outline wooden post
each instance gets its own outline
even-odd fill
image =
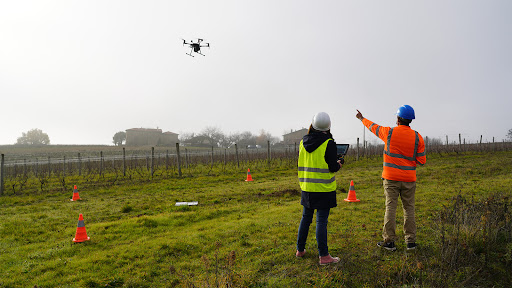
[[[179,148],[179,143],[176,143],[177,158],[178,164],[178,172],[180,178],[182,176],[181,167],[181,162]]]
[[[103,171],[103,153],[104,152],[100,151],[100,167],[99,176],[101,176]]]
[[[123,176],[126,176],[126,154],[125,147],[123,147]]]
[[[211,169],[213,169],[214,155],[214,146],[212,146],[211,149]]]
[[[271,159],[270,141],[268,139],[267,143],[268,151],[267,151],[268,167],[270,167]]]
[[[81,176],[82,164],[81,159],[81,155],[82,154],[78,153],[78,164],[79,176]]]
[[[239,159],[238,152],[238,148],[236,143],[235,145],[235,149],[237,164],[238,168],[240,168]]]
[[[186,167],[188,170],[189,166],[189,161],[188,154],[188,150],[189,149],[185,148],[185,161]]]
[[[4,187],[4,154],[1,154],[0,165],[0,195],[3,195]]]
[[[227,150],[225,147],[224,154],[224,166],[226,166],[227,158]]]
[[[167,148],[166,153],[166,171],[168,170],[169,162],[169,151]]]
[[[462,144],[461,139],[461,135],[459,132],[459,151],[462,151],[462,146],[461,148]]]
[[[151,170],[150,174],[151,172],[151,177],[153,177],[154,171],[154,147],[151,147]]]
[[[357,137],[357,156],[356,161],[359,161],[360,152],[359,147],[359,137]]]

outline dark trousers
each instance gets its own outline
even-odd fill
[[[317,209],[316,224],[316,235],[318,250],[320,256],[325,256],[329,255],[327,241],[327,227],[330,208],[324,209]],[[312,209],[304,207],[302,217],[298,231],[297,242],[297,250],[301,252],[305,250],[306,241],[307,239],[310,225],[312,222],[313,215],[315,209]]]

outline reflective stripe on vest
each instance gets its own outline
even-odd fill
[[[391,138],[393,131],[394,128],[391,128],[388,134],[386,146],[386,148],[383,153],[390,157],[404,159],[406,160],[413,161],[413,166],[409,166],[399,165],[393,163],[385,162],[382,164],[386,167],[397,168],[397,169],[406,170],[416,170],[416,164],[415,166],[417,156],[424,156],[425,152],[419,154],[417,153],[419,144],[419,139],[418,132],[414,130],[415,134],[415,141],[413,157],[409,157],[401,154],[393,153],[390,152],[390,144]]]
[[[323,143],[314,151],[310,153],[306,151],[301,140],[299,150],[298,173],[299,183],[302,191],[311,192],[330,192],[336,190],[336,183],[334,173],[330,172],[328,168],[328,165],[325,161],[325,153],[328,142],[333,139],[328,139]]]

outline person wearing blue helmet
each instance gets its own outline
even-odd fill
[[[384,193],[386,198],[386,208],[382,235],[384,240],[377,243],[378,246],[390,251],[396,251],[395,241],[398,239],[395,232],[396,228],[396,212],[399,196],[402,202],[404,213],[404,223],[405,241],[407,244],[407,250],[416,249],[415,195],[416,187],[416,168],[417,164],[422,165],[426,164],[425,146],[422,136],[416,131],[412,130],[409,125],[415,117],[414,109],[408,105],[404,105],[399,107],[396,113],[397,118],[396,122],[397,126],[392,128],[381,126],[363,117],[358,109],[356,116],[368,129],[385,143],[383,157],[383,171],[382,176],[384,189]]]

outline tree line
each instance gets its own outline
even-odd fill
[[[268,132],[262,129],[258,135],[248,131],[226,134],[217,127],[209,126],[197,133],[191,132],[182,133],[179,137],[180,143],[183,143],[198,146],[228,148],[236,143],[241,147],[255,146],[258,145],[264,148],[269,142],[271,146],[277,144],[280,142],[279,138],[272,135]],[[18,137],[15,145],[35,146],[46,145],[50,144],[50,137],[40,129],[35,128],[26,132],[23,132],[21,137]],[[112,143],[117,146],[122,146],[126,140],[126,132],[122,131],[118,131],[113,137]],[[432,144],[443,144],[442,140],[438,138],[431,139]],[[507,135],[508,140],[512,140],[512,129],[509,129]]]

